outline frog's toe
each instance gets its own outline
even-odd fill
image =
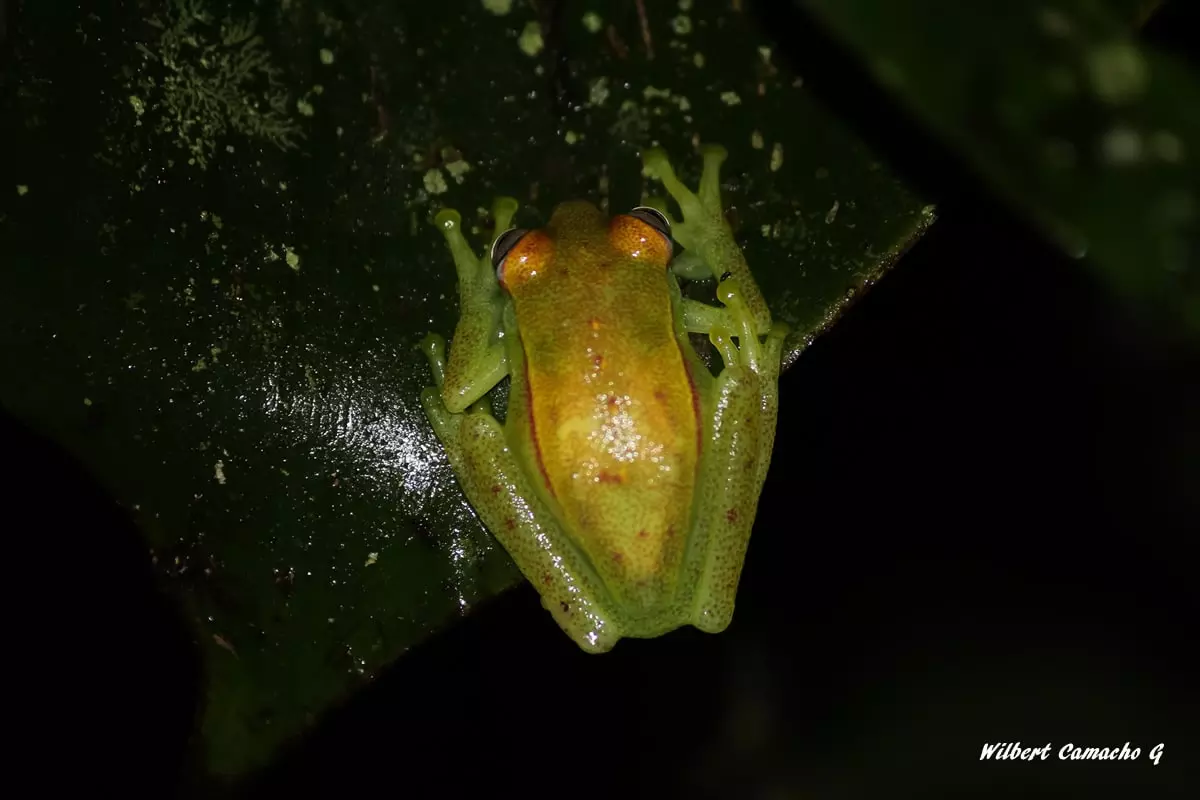
[[[492,216],[495,223],[493,239],[497,237],[511,226],[512,220],[519,209],[519,203],[515,198],[508,196],[498,196],[493,200],[492,211]]]
[[[514,197],[503,195],[505,196],[499,196],[494,199],[492,209],[493,215],[497,217],[510,216],[516,213],[519,208],[519,203]]]
[[[446,339],[440,334],[431,332],[421,339],[416,347],[426,355],[431,361],[444,359],[446,348]]]
[[[433,387],[428,387],[420,394],[420,402],[423,410],[436,436],[443,446],[453,467],[458,462],[457,435],[460,424],[461,417],[448,411],[442,399],[439,388]]]
[[[594,609],[574,608],[569,595],[553,596],[543,594],[542,599],[543,606],[551,615],[559,626],[584,652],[598,654],[609,652],[623,636],[623,632],[604,615],[597,614]]]
[[[701,203],[709,213],[719,216],[723,214],[720,193],[720,167],[728,156],[728,150],[719,144],[706,144],[701,149],[703,166],[698,191]]]
[[[444,381],[446,346],[446,340],[442,335],[435,333],[429,333],[418,343],[417,348],[424,353],[430,364],[431,370],[436,386],[440,388]]]
[[[728,151],[724,146],[714,143],[709,143],[701,146],[700,150],[703,161],[703,167],[705,171],[711,170],[718,171],[723,162],[728,158]]]
[[[445,232],[447,232],[461,227],[461,215],[454,208],[443,208],[435,215],[434,224]]]
[[[674,173],[665,149],[658,147],[651,147],[644,151],[642,155],[644,168],[652,174],[657,175],[663,173]]]
[[[704,633],[719,634],[726,630],[732,621],[733,611],[732,598],[727,602],[716,600],[697,609],[692,625]]]

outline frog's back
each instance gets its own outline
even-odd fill
[[[686,360],[675,335],[670,288],[664,267],[634,260],[608,245],[608,238],[598,231],[593,239],[556,243],[554,292],[529,292],[515,301],[525,356],[524,380],[534,452],[562,526],[584,552],[617,600],[631,609],[650,613],[671,601],[689,528],[700,443],[699,401]]]

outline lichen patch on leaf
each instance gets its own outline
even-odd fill
[[[143,60],[131,86],[138,92],[129,99],[137,116],[153,111],[155,132],[173,137],[177,145],[189,154],[188,162],[205,170],[216,152],[217,142],[231,132],[270,143],[282,149],[293,149],[304,135],[288,108],[288,93],[282,84],[281,70],[274,66],[261,36],[256,35],[256,17],[235,18],[226,15],[219,21],[206,9],[206,0],[169,0],[163,8],[145,21],[159,31],[157,41],[137,44]]]

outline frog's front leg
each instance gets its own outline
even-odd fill
[[[719,174],[721,165],[727,157],[727,151],[719,145],[711,144],[701,148],[703,166],[698,190],[695,194],[677,178],[664,150],[654,147],[642,154],[646,173],[659,180],[679,206],[683,220],[671,223],[672,236],[686,249],[680,260],[688,264],[683,277],[698,277],[698,263],[707,264],[711,277],[719,279],[732,279],[741,289],[739,297],[741,315],[752,321],[754,330],[760,335],[766,335],[771,327],[771,316],[765,300],[753,279],[752,274],[725,218],[721,199]]]
[[[508,367],[505,349],[500,339],[504,303],[500,287],[488,255],[477,256],[461,231],[461,218],[457,211],[448,208],[440,211],[435,218],[435,225],[441,230],[451,252],[458,278],[460,317],[456,326],[450,358],[447,365],[445,340],[440,334],[430,333],[418,345],[429,360],[435,385],[424,390],[421,396],[422,406],[456,473],[460,471],[463,461],[459,440],[464,410],[469,408],[491,414],[485,395],[507,375]],[[493,204],[494,227],[492,241],[508,228],[518,207],[514,198],[498,197]]]
[[[659,178],[682,210],[684,219],[671,228],[677,239],[708,267],[709,274],[718,280],[717,295],[721,308],[685,299],[681,302],[682,330],[706,333],[724,361],[724,368],[711,384],[705,406],[709,416],[698,484],[691,556],[699,562],[688,566],[698,578],[692,600],[692,625],[709,632],[723,631],[731,621],[736,591],[761,488],[770,462],[778,412],[777,386],[787,326],[774,322],[722,212],[719,188],[719,167],[725,156],[724,148],[705,147],[699,197],[676,179],[663,151],[655,149],[644,154],[648,173]]]
[[[462,234],[460,215],[452,209],[442,209],[435,218],[435,223],[442,231],[453,257],[458,278],[460,316],[455,331],[448,363],[434,364],[435,379],[444,407],[451,413],[459,413],[480,399],[508,374],[506,351],[501,339],[501,323],[505,301],[489,255],[478,256]],[[500,196],[493,204],[494,229],[491,242],[508,228],[518,208],[517,200]],[[432,333],[419,345],[433,361],[431,349],[444,350],[444,339]]]

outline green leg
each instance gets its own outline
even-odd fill
[[[724,369],[715,382],[715,409],[697,490],[698,502],[693,530],[695,554],[699,561],[694,567],[696,593],[692,599],[691,623],[698,629],[712,633],[723,631],[731,621],[738,582],[757,506],[759,463],[762,456],[761,429],[755,418],[760,383],[754,373],[739,367]]]
[[[459,433],[463,458],[459,481],[477,514],[513,559],[524,576],[538,589],[544,606],[563,630],[585,651],[598,653],[608,651],[625,633],[612,613],[594,599],[605,595],[604,588],[573,552],[554,549],[550,542],[563,542],[566,538],[554,521],[554,516],[539,501],[507,443],[501,425],[489,414],[471,412],[465,415]]]
[[[459,413],[480,399],[508,374],[507,357],[500,336],[504,299],[488,253],[481,257],[474,252],[462,233],[460,215],[452,209],[443,209],[435,219],[435,224],[441,229],[453,256],[458,278],[460,317],[456,327],[448,363],[440,368],[441,376],[438,384],[444,404],[450,412]],[[493,207],[495,222],[492,241],[509,226],[518,206],[513,198],[501,197],[496,200]],[[422,349],[445,346],[428,337],[420,345]]]
[[[721,202],[719,170],[728,152],[718,144],[702,147],[703,167],[698,193],[694,193],[678,180],[665,152],[660,148],[653,148],[642,154],[646,172],[659,179],[680,208],[684,220],[672,224],[672,235],[685,248],[699,256],[708,266],[712,276],[723,282],[731,279],[738,288],[737,299],[744,307],[744,313],[753,322],[752,329],[760,335],[766,334],[771,326],[770,313],[725,219]],[[689,273],[694,272],[692,265],[685,262]]]
[[[736,592],[761,489],[772,455],[778,405],[777,381],[786,326],[775,324],[758,348],[753,361],[745,348],[735,347],[723,329],[710,330],[710,337],[726,364],[715,380],[710,434],[702,468],[702,485],[697,487],[700,499],[696,513],[699,550],[704,556],[693,604],[693,624],[699,629],[714,633],[725,629],[731,620]]]
[[[613,614],[591,598],[601,597],[604,589],[574,553],[552,550],[550,542],[564,542],[563,534],[555,525],[553,515],[542,506],[507,442],[502,428],[483,401],[471,405],[465,413],[448,412],[437,387],[429,387],[421,394],[421,402],[435,432],[442,443],[462,490],[483,523],[510,555],[526,579],[538,589],[544,605],[561,628],[586,652],[607,652],[625,633]],[[426,350],[436,382],[445,369],[439,337],[431,336]]]
[[[675,238],[703,262],[718,281],[716,293],[722,308],[687,299],[681,301],[683,325],[688,332],[706,333],[721,356],[725,366],[712,385],[708,442],[702,464],[692,551],[696,593],[692,600],[692,622],[699,629],[716,633],[728,626],[760,492],[771,458],[778,411],[777,386],[786,326],[772,321],[765,302],[724,217],[719,190],[719,166],[727,155],[723,147],[710,146],[703,149],[704,166],[698,193],[693,193],[677,179],[664,152],[656,148],[643,155],[648,172],[660,179],[683,213],[684,221],[672,224]],[[677,272],[692,277],[699,272],[694,260]]]
[[[702,333],[707,334],[715,328],[727,328],[730,324],[727,313],[722,309],[688,298],[682,298],[681,303],[684,326],[688,333]]]

